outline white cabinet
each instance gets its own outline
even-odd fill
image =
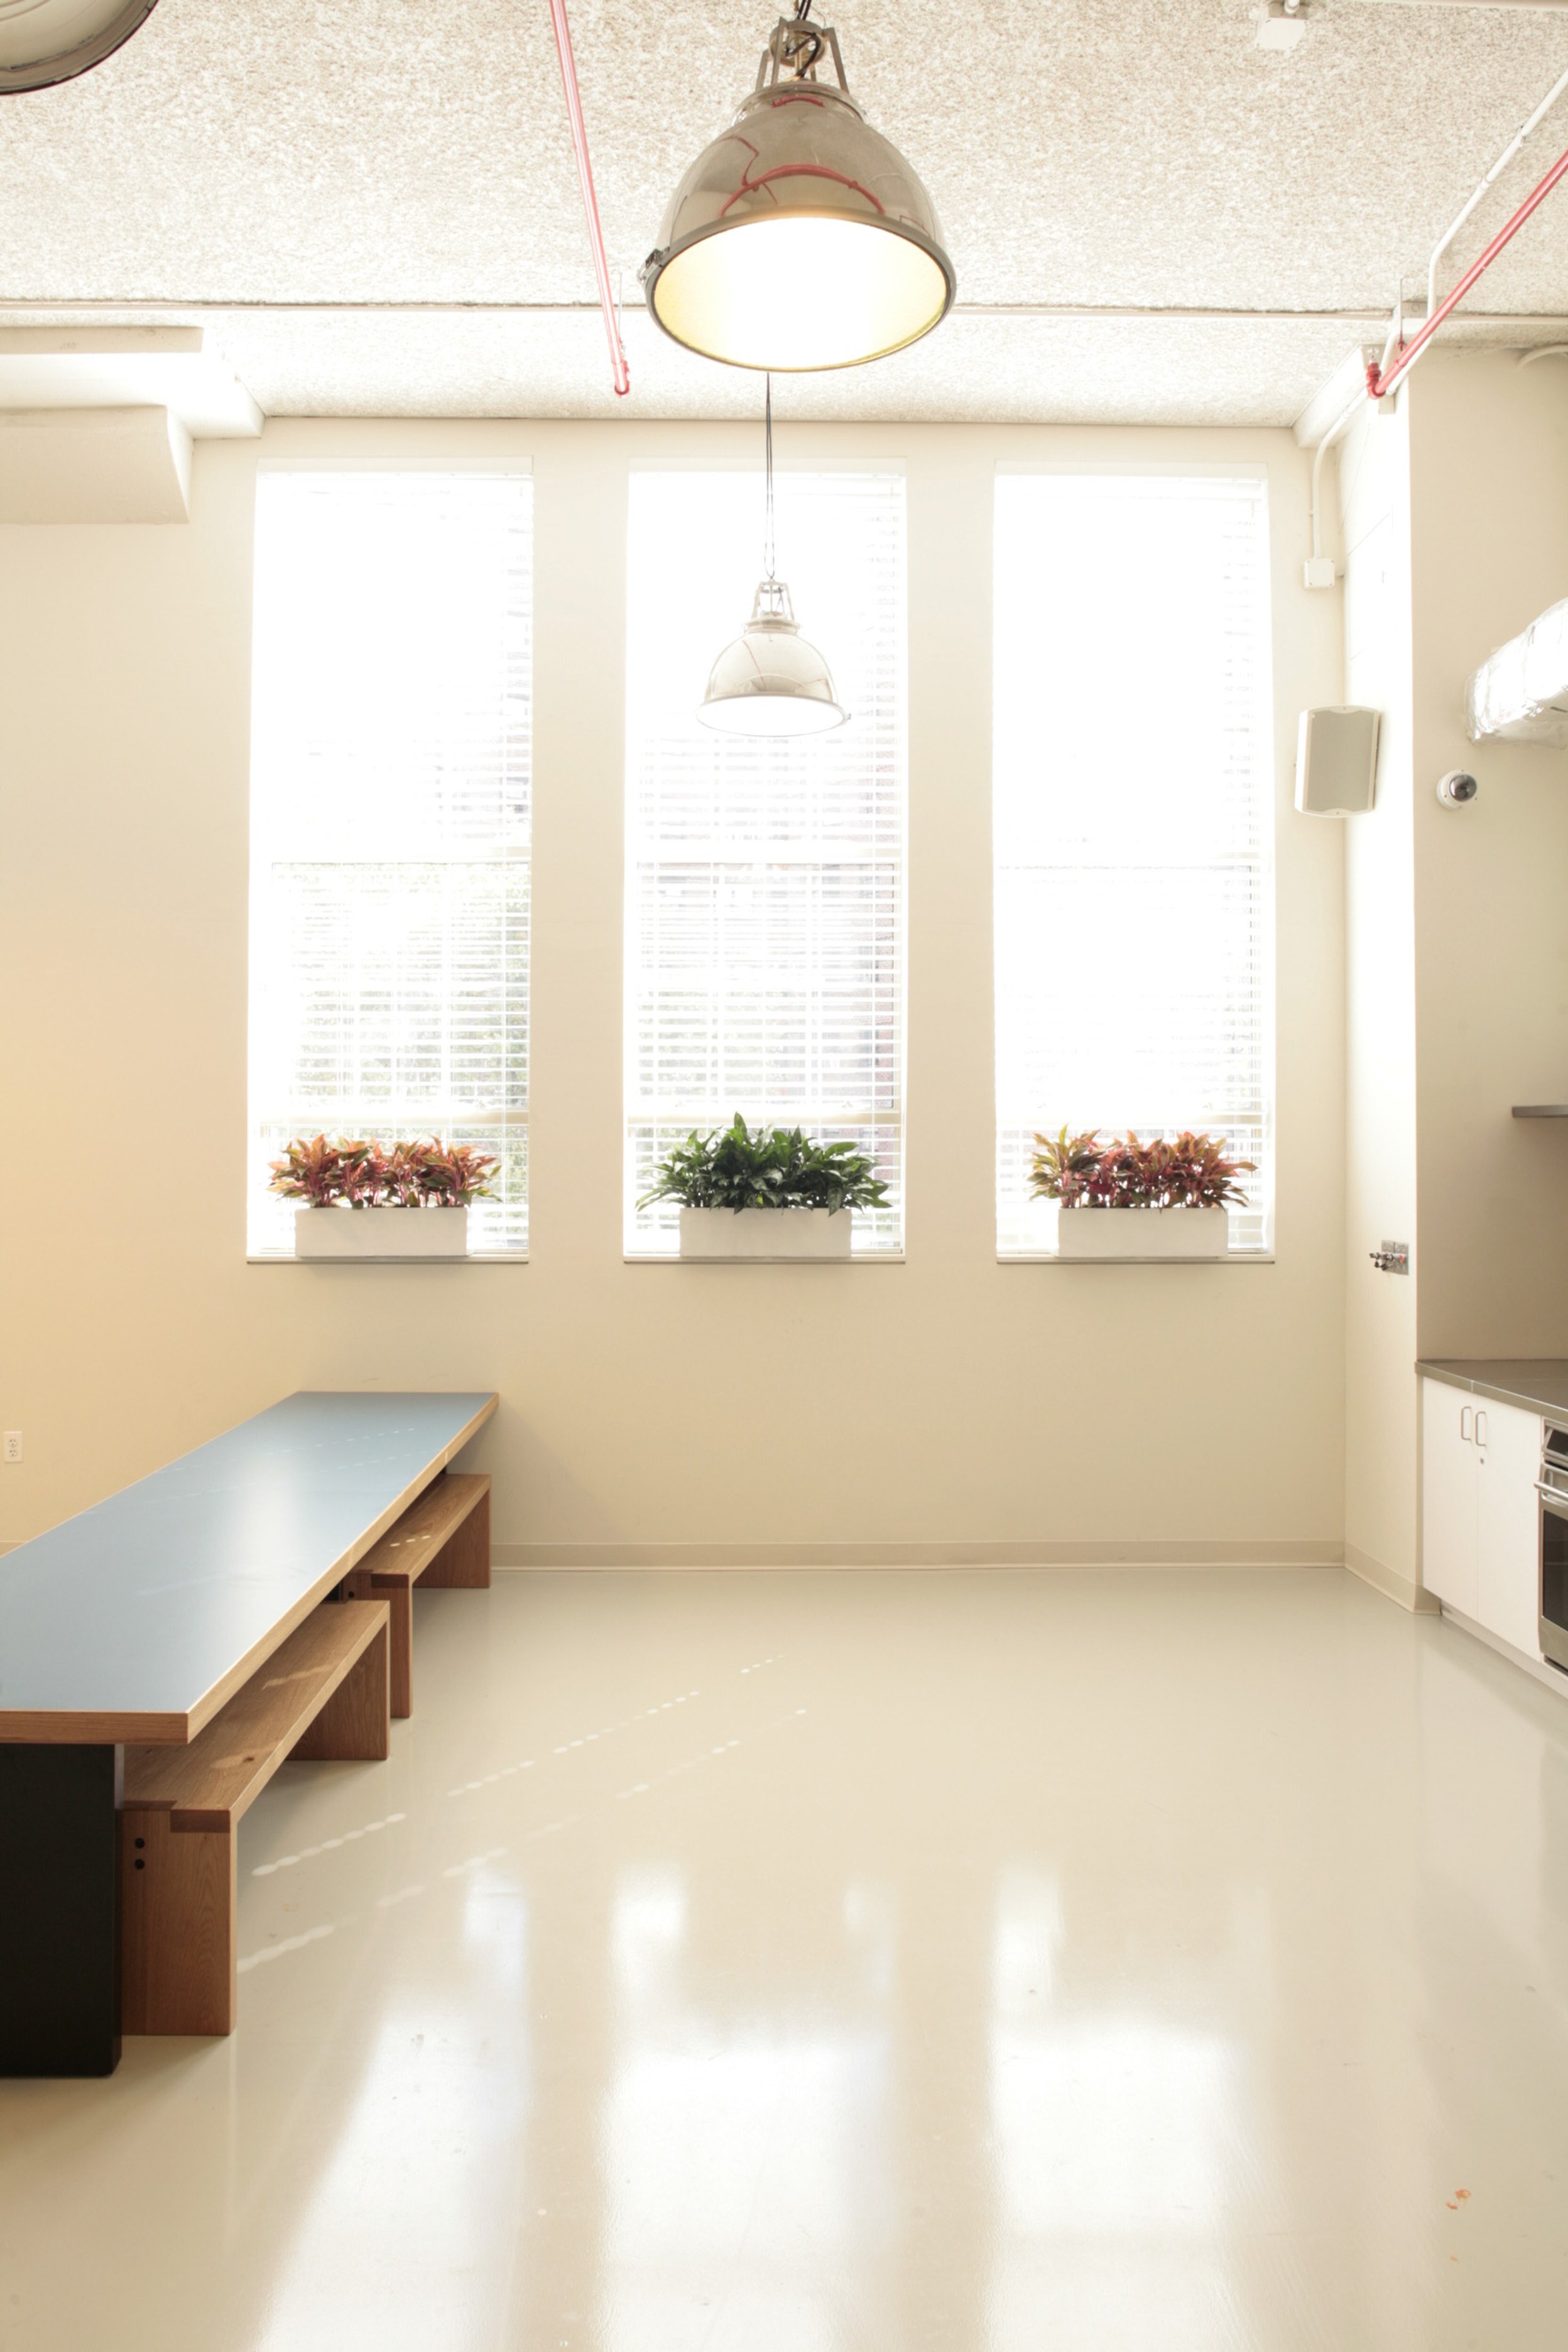
[[[1429,1380],[1423,1382],[1423,1582],[1437,1598],[1531,1657],[1538,1656],[1538,1517],[1536,1491],[1542,1426],[1537,1415]]]
[[[1539,1657],[1539,1516],[1535,1483],[1540,1474],[1542,1426],[1541,1419],[1515,1407],[1483,1402],[1478,1409],[1478,1592],[1476,1616],[1481,1624],[1531,1657]]]
[[[1430,1380],[1423,1381],[1423,1529],[1422,1578],[1426,1590],[1472,1620],[1478,1616],[1478,1449],[1474,1442],[1475,1400],[1469,1392]]]

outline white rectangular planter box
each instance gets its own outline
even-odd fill
[[[1228,1213],[1224,1208],[1068,1208],[1062,1209],[1058,1220],[1058,1253],[1060,1257],[1081,1260],[1153,1259],[1185,1261],[1224,1258],[1228,1251]]]
[[[723,1210],[682,1207],[679,1213],[679,1254],[682,1260],[847,1261],[851,1253],[853,1211],[830,1211],[804,1208]]]
[[[295,1210],[295,1255],[298,1259],[375,1261],[465,1258],[468,1253],[468,1211],[466,1207],[410,1207],[382,1205],[355,1210],[336,1206],[321,1208],[306,1205]]]

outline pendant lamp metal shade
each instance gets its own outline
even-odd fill
[[[53,86],[81,75],[110,55],[133,35],[151,13],[157,0],[0,0],[0,94],[24,92]]]
[[[662,330],[689,349],[730,364],[784,373],[833,369],[863,363],[903,348],[936,327],[952,302],[956,282],[930,197],[900,151],[868,124],[848,91],[835,31],[805,23],[805,5],[794,20],[781,20],[764,53],[755,90],[742,104],[731,129],[703,151],[680,182],[641,277],[649,310]],[[816,79],[817,63],[830,55],[837,84]]]
[[[715,661],[698,716],[703,723],[721,731],[749,736],[794,736],[823,732],[844,724],[848,715],[838,703],[826,658],[798,632],[786,583],[769,577],[759,583],[750,623]]]

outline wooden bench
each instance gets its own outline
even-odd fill
[[[234,2028],[237,1994],[237,1829],[242,1816],[287,1758],[384,1759],[389,1753],[390,1641],[388,1606],[377,1600],[317,1607],[190,1745],[127,1747],[121,1821],[121,2029],[128,2033],[226,2034]]]
[[[349,1598],[385,1600],[391,1609],[391,1713],[399,1719],[412,1714],[412,1595],[414,1587],[488,1588],[490,1582],[490,1479],[487,1475],[446,1473],[437,1478],[356,1567],[341,1589]]]
[[[327,1602],[415,1507],[497,1408],[493,1392],[300,1391],[8,1554],[0,1580],[0,2075],[107,2074],[119,2061],[122,2021],[137,2030],[227,2031],[233,2021],[234,1825],[284,1755],[385,1756],[391,1640],[389,1601]],[[462,1481],[412,1531],[440,1536],[433,1549],[405,1536],[389,1558],[422,1580],[488,1582],[488,1490],[448,1523]],[[119,1815],[125,1801],[142,1818],[128,1831]],[[122,1941],[121,1891],[131,1916]]]

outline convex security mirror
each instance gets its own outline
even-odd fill
[[[49,87],[72,79],[100,63],[132,36],[150,14],[157,0],[0,0],[0,94],[21,92]]]

